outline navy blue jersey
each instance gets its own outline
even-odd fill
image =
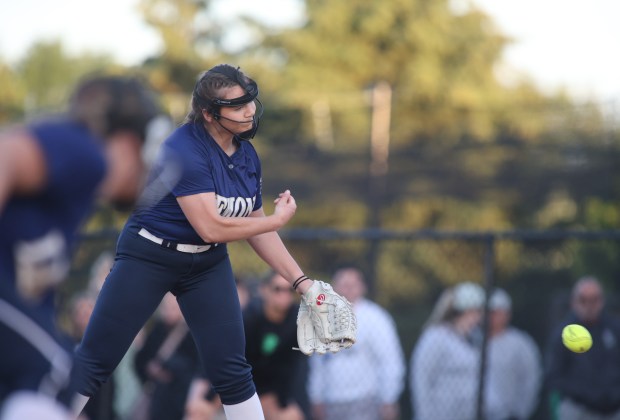
[[[34,195],[11,197],[0,215],[0,280],[4,286],[12,287],[16,280],[18,285],[46,289],[46,285],[56,284],[63,279],[69,268],[70,254],[79,227],[91,210],[96,190],[103,179],[107,170],[102,146],[99,140],[91,136],[82,126],[63,120],[49,120],[26,127],[42,150],[46,167],[46,182],[42,190]]]
[[[210,192],[216,192],[218,210],[222,216],[233,217],[244,217],[262,207],[261,188],[261,167],[257,153],[250,142],[241,141],[237,150],[232,156],[228,156],[208,133],[201,123],[187,123],[176,129],[161,147],[157,162],[150,176],[147,186],[133,217],[136,223],[158,237],[175,242],[200,245],[205,243],[195,231],[183,213],[177,201],[178,197]]]

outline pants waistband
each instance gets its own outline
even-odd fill
[[[203,245],[181,244],[163,239],[155,236],[145,229],[141,228],[138,233],[141,236],[149,240],[162,246],[162,247],[172,249],[180,252],[189,253],[200,253],[205,252],[211,249],[212,247],[218,244],[210,245]]]

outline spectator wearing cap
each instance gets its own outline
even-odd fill
[[[463,282],[443,292],[438,301],[414,349],[411,361],[411,369],[410,386],[415,420],[474,420],[476,413],[480,351],[472,342],[472,333],[480,321],[485,297],[483,287],[471,282]]]
[[[532,338],[527,333],[511,326],[512,304],[511,298],[505,290],[496,288],[489,299],[489,335],[487,359],[484,403],[487,420],[520,420],[530,418],[536,408],[539,398],[542,375],[540,351]]]

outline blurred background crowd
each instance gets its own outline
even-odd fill
[[[298,298],[286,280],[271,271],[255,276],[237,276],[237,286],[246,328],[246,357],[251,364],[257,388],[267,419],[315,420],[346,419],[390,420],[405,419],[433,420],[584,419],[616,419],[620,414],[620,321],[614,296],[604,282],[591,275],[565,279],[552,294],[558,299],[546,301],[546,312],[533,305],[538,291],[513,285],[507,289],[478,280],[463,281],[438,289],[427,311],[413,303],[407,308],[381,304],[369,295],[368,279],[357,264],[341,264],[327,278],[336,291],[351,301],[358,319],[358,343],[347,352],[307,357],[295,350]],[[208,378],[202,376],[196,350],[174,297],[169,294],[136,340],[112,378],[86,407],[82,419],[147,419],[224,420],[223,412],[217,396],[210,388]],[[111,254],[104,252],[98,256],[91,268],[85,290],[74,294],[60,318],[65,331],[78,341],[87,321],[102,280],[112,264]],[[561,328],[572,323],[584,324],[593,336],[594,344],[589,353],[571,353],[561,342]],[[421,323],[403,320],[418,311],[426,316]],[[539,315],[530,324],[528,311]]]

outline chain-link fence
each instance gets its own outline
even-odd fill
[[[486,232],[390,231],[373,229],[356,231],[320,230],[289,230],[281,233],[292,253],[310,273],[328,280],[332,272],[344,264],[356,264],[366,273],[371,299],[386,309],[394,321],[405,361],[402,388],[398,402],[401,419],[411,419],[414,414],[412,393],[414,389],[436,408],[446,408],[455,401],[461,408],[457,417],[446,414],[445,420],[484,418],[487,405],[501,398],[500,391],[516,388],[522,401],[526,401],[527,385],[533,390],[531,419],[552,419],[551,396],[544,385],[545,349],[569,310],[571,288],[584,275],[596,276],[603,284],[609,313],[618,309],[618,279],[620,275],[620,231],[530,231]],[[511,299],[511,325],[529,337],[534,344],[533,356],[539,363],[530,374],[521,368],[511,371],[510,364],[501,365],[499,375],[505,384],[490,383],[493,366],[478,361],[493,358],[493,340],[487,332],[491,326],[489,292],[483,295],[481,319],[462,319],[438,303],[444,291],[462,282],[473,282],[488,292],[500,286]],[[61,304],[73,293],[86,285],[93,263],[102,252],[113,250],[117,232],[108,231],[86,235],[76,258],[72,275],[62,292]],[[229,245],[234,266],[240,275],[251,276],[267,269],[243,243]],[[451,330],[436,329],[430,334],[434,320],[448,320]],[[503,347],[521,355],[526,352],[522,344],[509,342]],[[412,368],[416,356],[430,365]],[[428,375],[426,381],[416,382],[416,373]],[[373,325],[359,325],[368,330],[373,338]],[[379,380],[369,373],[367,381]],[[517,413],[506,413],[514,418],[520,418]],[[356,381],[361,382],[359,372],[355,372]],[[450,335],[450,331],[460,331],[460,335]],[[500,350],[500,355],[507,355],[508,351]],[[422,357],[424,351],[433,357]]]

